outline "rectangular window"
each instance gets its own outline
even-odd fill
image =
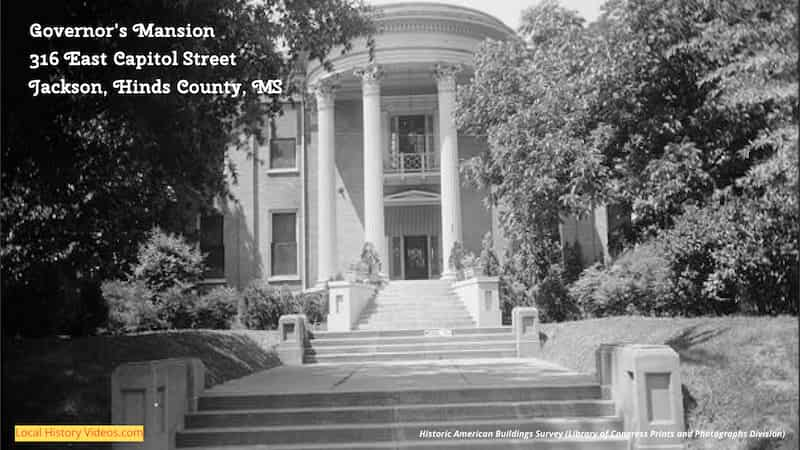
[[[205,256],[205,278],[224,278],[224,247],[223,226],[224,220],[222,214],[211,214],[200,217],[200,247],[201,251]]]
[[[296,142],[295,138],[275,138],[270,140],[270,169],[296,169]]]
[[[398,116],[398,145],[400,153],[424,153],[426,150],[426,116],[422,115],[415,115],[411,116]]]
[[[296,213],[292,212],[288,213],[272,213],[271,272],[272,276],[285,276],[298,274],[298,252],[296,218]]]
[[[419,114],[415,115],[401,115],[392,117],[390,133],[391,139],[390,145],[391,163],[391,170],[402,172],[424,172],[437,168],[436,163],[433,126],[433,119],[432,115]]]

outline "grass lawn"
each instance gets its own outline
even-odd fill
[[[680,355],[685,407],[687,411],[687,425],[690,430],[724,431],[781,429],[794,435],[782,441],[773,441],[749,439],[741,441],[723,440],[694,440],[689,447],[696,449],[798,449],[798,443],[798,321],[796,317],[752,317],[739,316],[715,318],[665,318],[619,317],[540,325],[547,339],[543,346],[543,358],[580,371],[595,371],[594,351],[600,343],[622,342],[670,345]]]
[[[110,375],[112,370],[121,363],[175,357],[197,357],[203,361],[208,371],[206,384],[210,385],[241,377],[280,364],[275,354],[267,350],[269,338],[266,333],[254,332],[200,331],[178,331],[115,337],[94,337],[71,339],[3,340],[3,378],[2,401],[3,448],[13,448],[12,424],[110,424]],[[92,449],[109,449],[110,444],[77,444],[69,448]],[[46,448],[51,449],[68,447],[64,444],[34,446],[30,444],[19,444],[20,449]],[[260,346],[255,340],[262,340]]]

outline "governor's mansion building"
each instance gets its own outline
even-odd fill
[[[380,7],[373,61],[363,40],[355,42],[351,51],[343,55],[336,49],[331,54],[332,71],[313,63],[305,68],[306,99],[285,105],[284,114],[274,119],[263,145],[252,141],[253,156],[244,151],[231,152],[236,166],[237,182],[231,186],[234,199],[219,205],[219,214],[200,218],[201,249],[207,253],[208,278],[242,288],[255,278],[303,289],[316,286],[342,274],[359,258],[364,242],[373,242],[383,262],[383,272],[391,279],[435,279],[446,275],[449,253],[455,241],[479,255],[483,235],[492,230],[498,254],[502,255],[503,241],[497,211],[484,205],[485,194],[459,180],[459,162],[487,151],[486,139],[459,133],[453,120],[457,86],[471,79],[474,50],[484,39],[503,40],[511,37],[514,31],[494,17],[472,9],[436,3],[399,3]],[[595,214],[583,220],[569,220],[562,227],[562,239],[580,242],[585,261],[607,258],[604,209]]]

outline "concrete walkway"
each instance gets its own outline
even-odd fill
[[[577,382],[594,382],[593,376],[574,372],[552,363],[537,359],[514,359],[452,360],[370,363],[332,364],[312,364],[300,366],[283,366],[260,372],[216,386],[205,392],[204,396],[244,394],[327,393],[422,389],[428,390],[510,386],[557,385],[573,384]]]

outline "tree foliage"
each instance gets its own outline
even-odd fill
[[[288,96],[297,89],[293,82],[298,61],[304,58],[324,61],[337,44],[348,48],[355,37],[372,31],[366,8],[352,0],[213,0],[82,2],[50,2],[35,0],[5,4],[3,43],[5,72],[3,81],[5,138],[2,149],[2,258],[3,296],[19,303],[33,286],[54,270],[68,278],[93,281],[119,277],[136,255],[137,245],[154,224],[180,233],[190,229],[199,212],[212,205],[212,200],[228,193],[223,171],[229,151],[244,151],[237,135],[259,135],[265,118],[280,112],[280,102],[254,94],[237,97],[202,95],[110,95],[106,96],[50,95],[32,96],[27,84],[30,79],[103,82],[109,89],[114,79],[160,80],[176,83],[179,79],[220,82],[282,79]],[[122,52],[137,54],[194,51],[199,53],[236,55],[237,65],[213,67],[182,66],[131,68],[113,66],[71,67],[65,64],[29,70],[30,55],[77,49],[89,54]],[[140,22],[166,26],[191,24],[214,27],[215,37],[210,39],[34,39],[28,33],[30,24],[104,26],[118,23],[129,27]]]
[[[467,178],[490,191],[488,201],[502,208],[501,224],[510,244],[505,272],[534,296],[537,286],[552,286],[553,266],[563,263],[556,229],[562,216],[587,212],[597,202],[613,202],[631,208],[633,214],[627,237],[635,243],[662,234],[697,211],[727,202],[728,212],[740,207],[748,211],[730,219],[728,233],[756,233],[763,238],[752,240],[753,246],[768,245],[768,270],[742,267],[742,251],[711,255],[713,270],[704,272],[707,293],[729,296],[732,283],[743,287],[741,276],[758,277],[762,286],[797,257],[781,249],[798,241],[796,194],[790,194],[788,176],[773,174],[756,189],[752,183],[771,166],[787,166],[797,151],[797,118],[798,47],[796,6],[788,1],[745,0],[741,2],[677,0],[608,0],[598,20],[586,26],[577,14],[546,0],[524,12],[518,38],[503,42],[484,42],[477,51],[473,82],[459,89],[457,120],[463,130],[486,136],[490,149],[462,168]],[[782,199],[781,211],[766,206],[764,197]],[[781,223],[752,229],[752,223]]]

